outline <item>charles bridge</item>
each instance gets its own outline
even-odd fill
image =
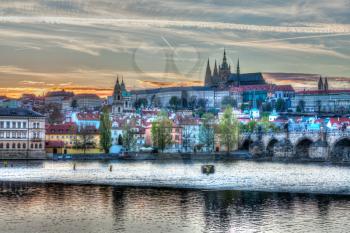
[[[242,133],[239,147],[244,150],[248,150],[255,158],[264,157],[269,157],[278,159],[289,158],[312,160],[322,160],[326,161],[330,160],[343,161],[350,161],[350,131],[346,130],[331,130],[309,131],[290,131],[286,130],[285,132],[277,132],[263,133],[259,132],[249,133]]]

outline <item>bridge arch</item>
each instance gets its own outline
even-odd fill
[[[299,158],[310,158],[310,150],[312,143],[313,145],[313,140],[307,137],[302,137],[296,142],[295,147],[295,156]]]
[[[245,150],[249,151],[249,149],[250,145],[254,142],[253,141],[251,138],[247,138],[245,139],[244,139],[240,147],[241,150]]]
[[[274,150],[275,146],[278,142],[279,141],[275,138],[273,138],[269,140],[266,147],[266,156],[269,157],[273,157],[274,155]]]
[[[341,160],[350,160],[350,137],[341,137],[333,143],[333,145],[331,148],[331,157],[332,159]]]

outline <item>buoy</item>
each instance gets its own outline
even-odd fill
[[[203,165],[201,168],[203,174],[207,174],[207,175],[215,173],[215,166],[213,165]]]
[[[111,164],[109,167],[109,170],[111,173],[113,168]]]

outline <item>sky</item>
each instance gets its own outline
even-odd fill
[[[51,90],[63,89],[81,93],[96,93],[102,96],[109,95],[117,77],[123,77],[128,89],[140,89],[176,85],[202,85],[204,77],[206,63],[209,57],[213,66],[215,58],[220,62],[225,48],[231,66],[235,67],[240,58],[241,73],[254,72],[265,72],[269,82],[284,84],[292,84],[298,89],[313,89],[316,84],[315,80],[321,75],[330,78],[330,86],[334,88],[350,88],[350,0],[344,0],[234,0],[230,1],[208,0],[204,1],[192,0],[19,0],[0,0],[0,95],[16,97],[26,92],[42,95]]]

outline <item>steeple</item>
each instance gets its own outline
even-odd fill
[[[324,90],[324,86],[323,81],[321,75],[318,82],[318,90]]]
[[[226,50],[224,49],[223,61],[221,67],[221,69],[228,69],[227,59],[226,54]]]
[[[218,76],[218,70],[217,66],[217,62],[215,59],[215,62],[213,74],[214,78],[216,76]]]
[[[118,98],[119,95],[120,97],[121,87],[119,81],[119,76],[117,76],[117,78],[114,88],[113,94],[114,100],[117,100]]]
[[[329,90],[328,82],[328,78],[325,78],[324,84],[323,87],[324,85],[324,90],[327,91]]]
[[[123,79],[123,75],[122,77],[121,88],[123,90],[125,90],[125,84]]]
[[[237,83],[236,86],[240,86],[240,68],[239,57],[237,63],[236,75],[237,79]]]
[[[205,79],[205,86],[211,86],[212,84],[212,75],[210,66],[209,57],[208,59],[206,70]]]

